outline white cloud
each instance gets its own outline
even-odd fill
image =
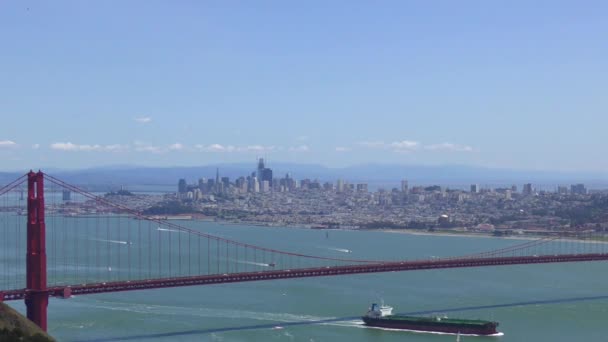
[[[367,148],[382,149],[386,149],[391,150],[395,152],[410,152],[415,150],[420,147],[420,143],[416,141],[404,140],[400,141],[395,141],[391,143],[386,143],[382,141],[363,141],[356,144]]]
[[[346,152],[351,151],[351,148],[347,147],[340,146],[336,147],[335,146],[335,151],[338,152]]]
[[[182,150],[184,149],[184,145],[180,143],[175,143],[168,146],[169,151],[170,150],[175,150],[173,151]]]
[[[30,147],[32,147],[32,149],[39,149],[40,148],[40,144],[34,144]]]
[[[70,142],[56,142],[58,143],[53,143],[50,145],[51,149],[57,150],[68,151],[88,151],[93,150],[100,147],[99,145],[77,145]]]
[[[247,153],[248,152],[253,152],[257,153],[270,152],[281,149],[274,146],[255,145],[241,146],[228,145],[214,144],[206,145],[198,144],[193,147],[197,150],[204,152],[220,152],[224,153],[241,152]]]
[[[129,149],[129,146],[127,145],[114,144],[112,145],[108,145],[102,146],[102,150],[104,151],[113,152],[119,152],[124,151]]]
[[[428,145],[424,147],[425,149],[433,151],[441,151],[462,152],[473,152],[474,150],[471,146],[465,145],[461,145],[445,142],[447,143],[434,144]]]
[[[389,148],[395,152],[410,152],[415,150],[419,148],[420,147],[420,143],[416,141],[403,140],[401,141],[392,142],[389,146]]]
[[[306,145],[299,145],[301,146],[290,147],[288,150],[291,152],[307,152],[311,149]]]
[[[134,119],[136,122],[144,124],[150,123],[152,120],[152,118],[148,117],[138,117]]]
[[[8,140],[0,140],[0,148],[5,147],[16,147],[17,145],[14,141]]]
[[[395,141],[391,143],[385,143],[381,141],[365,141],[357,143],[359,145],[367,148],[391,150],[392,152],[407,153],[422,149],[430,151],[462,152],[472,152],[476,150],[472,147],[467,145],[461,145],[447,142],[435,144],[424,145],[417,141],[405,140]],[[336,152],[343,152],[342,148],[336,148]]]
[[[387,145],[382,141],[361,141],[363,142],[358,142],[357,144],[364,147],[373,148],[383,148]]]
[[[248,152],[270,152],[274,150],[275,150],[275,146],[270,146],[254,145],[250,145],[243,148],[240,148],[239,151]]]
[[[122,151],[128,149],[128,146],[120,145],[116,144],[110,145],[102,145],[96,144],[92,145],[88,144],[74,144],[70,142],[57,142],[50,145],[51,149],[63,151],[82,151],[86,152],[95,151],[100,151],[115,152]]]
[[[232,146],[225,146],[220,144],[216,144],[204,145],[199,144],[194,146],[196,149],[205,152],[232,152],[236,149]]]
[[[158,153],[162,153],[163,151],[163,149],[157,146],[145,145],[141,145],[143,146],[138,146],[134,149],[138,152],[143,152]]]
[[[188,150],[187,146],[183,144],[178,142],[165,146],[154,145],[146,142],[138,141],[134,141],[134,150],[138,152],[143,152],[159,154],[164,153],[171,151],[177,151]]]
[[[160,153],[164,152],[164,150],[162,147],[149,144],[149,143],[139,141],[135,141],[134,144],[135,148],[134,146],[135,151],[139,152]]]

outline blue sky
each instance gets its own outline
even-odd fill
[[[608,171],[606,132],[608,117],[608,1],[401,1],[2,1],[0,9],[0,170],[48,167],[76,168],[121,164],[172,166],[255,160],[258,155],[272,160],[341,166],[369,162],[421,164],[459,164],[526,169]]]

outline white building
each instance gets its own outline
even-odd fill
[[[269,192],[270,190],[270,184],[268,180],[265,180],[261,182],[261,191],[264,192]]]

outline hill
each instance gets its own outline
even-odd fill
[[[54,342],[55,340],[48,335],[32,322],[4,303],[0,303],[0,341],[14,341],[37,342]]]

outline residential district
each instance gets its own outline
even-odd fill
[[[147,214],[163,219],[196,218],[212,219],[226,222],[259,224],[277,226],[301,226],[320,229],[332,228],[349,229],[411,229],[440,232],[444,231],[456,233],[463,232],[498,235],[527,234],[541,235],[564,234],[577,235],[581,232],[604,231],[608,228],[608,192],[588,191],[584,185],[559,186],[553,191],[537,191],[531,183],[524,184],[520,191],[516,185],[500,188],[482,188],[474,183],[466,190],[449,188],[436,185],[410,187],[407,180],[402,180],[399,188],[370,191],[366,183],[350,183],[346,181],[324,182],[308,179],[295,180],[288,174],[280,178],[274,176],[272,170],[260,159],[256,170],[249,175],[232,180],[227,177],[221,177],[218,169],[214,178],[201,178],[194,184],[190,184],[184,179],[179,179],[177,192],[151,200],[149,195],[128,196],[118,193],[108,194],[112,199],[133,206]]]

